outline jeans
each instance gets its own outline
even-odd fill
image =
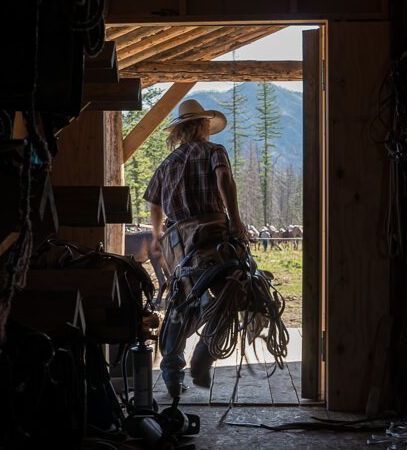
[[[183,337],[182,344],[179,352],[175,353],[172,350],[182,324],[180,321],[171,321],[163,347],[163,357],[160,366],[162,373],[163,379],[166,385],[174,383],[182,383],[185,375],[184,369],[186,365],[184,353],[186,341],[189,336],[185,335]],[[193,378],[198,377],[202,373],[208,372],[210,368],[215,360],[210,354],[207,346],[201,337],[194,350],[191,362],[191,374]],[[200,307],[196,309],[197,313],[193,315],[198,316]],[[205,304],[205,299],[206,295],[204,294],[202,303]],[[193,326],[192,333],[195,329]]]

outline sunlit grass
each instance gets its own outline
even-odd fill
[[[282,250],[275,250],[264,252],[263,249],[252,249],[252,253],[260,269],[269,271],[275,276],[274,283],[275,287],[279,290],[286,300],[286,309],[283,317],[287,326],[297,327],[301,327],[302,303],[302,251],[290,248],[286,248]]]
[[[264,252],[262,248],[259,250],[252,248],[252,253],[257,263],[259,268],[271,272],[275,277],[274,281],[275,287],[279,290],[286,300],[286,308],[283,317],[286,326],[293,327],[301,327],[302,317],[302,251],[290,248],[286,248],[282,250],[275,250]],[[150,264],[148,262],[144,265],[150,274],[156,287],[158,287],[156,278]]]

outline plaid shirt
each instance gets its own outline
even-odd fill
[[[217,187],[215,171],[217,167],[224,166],[230,169],[230,165],[227,153],[223,146],[206,141],[200,141],[182,145],[174,150],[160,165],[156,170],[144,194],[144,199],[153,204],[160,205],[170,221],[175,222],[199,215],[216,212],[225,212],[225,208]]]

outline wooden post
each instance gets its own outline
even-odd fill
[[[104,185],[105,166],[104,114],[101,110],[84,112],[59,134],[58,141],[59,151],[55,159],[51,176],[52,184],[62,186],[100,186]],[[105,227],[85,227],[81,228],[67,227],[60,227],[59,236],[64,239],[74,241],[86,246],[95,247],[100,241],[105,242]],[[58,212],[58,203],[56,207]]]
[[[106,152],[105,163],[105,171],[104,182],[105,186],[124,186],[123,148],[122,127],[122,112],[113,111],[104,112],[105,120],[105,136],[104,134]],[[124,254],[124,224],[106,224],[106,250],[113,253]]]
[[[61,186],[119,186],[124,184],[122,140],[122,129],[121,112],[85,111],[65,129],[59,134],[59,152],[55,160],[52,175],[53,184]],[[60,227],[60,236],[65,239],[74,241],[90,247],[95,247],[99,241],[104,242],[106,251],[118,253],[124,253],[124,226],[120,224],[107,224],[103,227],[83,227],[79,228],[67,227]]]
[[[174,83],[164,95],[140,121],[132,131],[128,134],[123,143],[123,160],[125,163],[153,132],[162,121],[172,110],[179,102],[190,90],[196,83]]]
[[[377,129],[374,141],[371,136],[371,129],[377,114],[378,102],[381,86],[390,69],[390,25],[386,22],[331,22],[329,26],[328,70],[329,114],[329,145],[328,230],[329,237],[328,256],[328,345],[327,398],[329,410],[364,411],[372,381],[372,373],[375,350],[375,339],[382,319],[389,311],[389,258],[386,254],[386,235],[385,218],[388,205],[388,155],[383,143],[385,136],[377,136]]]
[[[303,31],[303,59],[304,73],[303,114],[303,176],[304,180],[303,199],[303,222],[304,226],[303,247],[303,263],[302,338],[302,359],[301,382],[302,397],[308,399],[319,400],[320,389],[321,337],[321,325],[320,321],[321,311],[321,216],[321,148],[320,123],[321,119],[320,104],[321,78],[320,29]]]

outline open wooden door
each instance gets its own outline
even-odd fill
[[[302,397],[315,400],[321,399],[321,365],[323,357],[322,308],[322,226],[322,155],[322,102],[323,76],[322,49],[322,29],[303,30],[303,159],[303,222],[304,226],[303,245],[303,270],[302,365],[301,375],[302,381]]]

